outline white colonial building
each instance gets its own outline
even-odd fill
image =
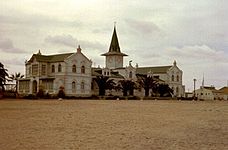
[[[68,53],[52,55],[42,55],[40,51],[32,56],[29,61],[25,64],[26,70],[25,78],[20,80],[19,85],[19,94],[35,94],[42,88],[46,93],[53,94],[57,94],[60,87],[64,87],[66,95],[91,96],[91,67],[92,63],[81,51],[80,45],[77,49],[77,52],[73,53]]]

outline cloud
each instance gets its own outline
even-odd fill
[[[176,47],[172,47],[167,50],[167,54],[171,56],[180,58],[193,59],[198,62],[204,60],[202,61],[207,61],[221,63],[228,63],[227,57],[225,52],[223,51],[213,49],[210,47],[206,45],[192,45],[194,46],[189,45],[188,46],[184,46],[180,48]]]
[[[83,40],[77,40],[79,39],[72,37],[74,36],[67,34],[69,35],[66,35],[62,34],[64,35],[47,36],[44,41],[47,43],[50,43],[56,45],[61,45],[75,48],[76,47],[78,46],[76,45],[81,45],[82,48],[97,49],[99,49],[100,50],[105,48],[104,45],[101,44],[97,42],[93,41],[94,42]]]
[[[71,47],[75,47],[76,45],[77,39],[72,37],[71,35],[62,35],[50,36],[50,35],[45,38],[45,42],[55,44],[67,46]]]
[[[0,50],[3,52],[10,53],[14,52],[12,53],[24,53],[27,52],[23,50],[18,48],[15,48],[13,44],[12,40],[8,39],[0,39]]]
[[[126,24],[134,31],[138,33],[144,35],[142,34],[150,35],[156,33],[160,33],[162,32],[160,28],[154,23],[151,21],[139,20],[129,19],[125,19]]]

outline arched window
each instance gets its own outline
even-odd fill
[[[174,81],[174,75],[172,75],[172,79],[170,80]]]
[[[85,66],[82,66],[81,69],[81,73],[84,74],[85,72]]]
[[[58,72],[62,72],[62,68],[60,63],[58,66]]]
[[[76,65],[73,65],[72,68],[72,72],[76,73]]]
[[[76,85],[74,81],[72,83],[72,90],[75,90],[76,89]]]
[[[177,76],[176,79],[177,77],[177,82],[179,82],[179,75],[177,75]]]
[[[129,76],[129,78],[132,78],[132,71],[130,71]]]
[[[179,89],[180,88],[176,87],[176,95],[180,94],[179,93]]]
[[[174,92],[174,87],[171,87],[173,94]]]
[[[82,80],[81,85],[81,90],[84,90],[85,88],[85,84]]]

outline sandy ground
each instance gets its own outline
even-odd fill
[[[18,150],[49,150],[88,149],[107,150],[111,149],[148,150],[157,150],[161,149],[170,150],[224,150],[228,150],[228,101],[199,102],[185,101],[110,101],[74,100],[65,100],[61,101],[53,100],[0,100],[0,150],[9,150],[13,149]]]

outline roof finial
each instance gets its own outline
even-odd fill
[[[37,55],[41,55],[40,48],[37,54]]]
[[[79,44],[78,46],[77,51],[79,53],[81,53],[81,49]]]
[[[177,62],[176,64],[176,60],[174,60],[173,65],[176,66]]]
[[[114,29],[116,26],[116,20],[114,23]]]

